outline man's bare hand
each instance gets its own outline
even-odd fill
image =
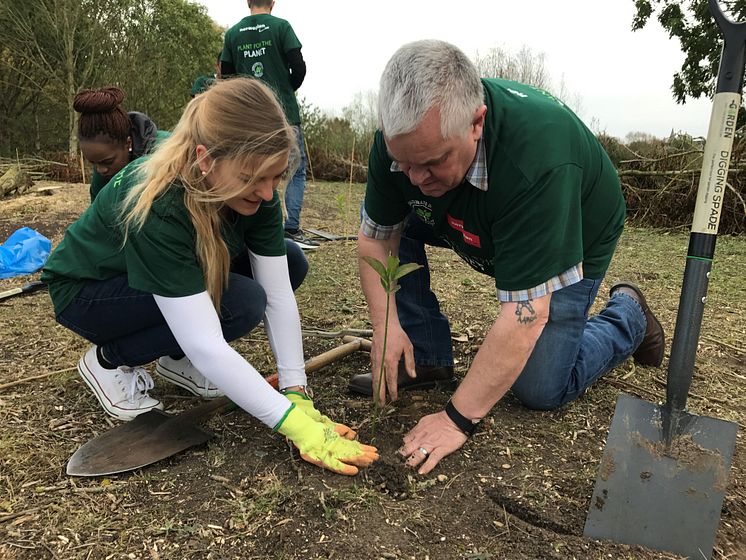
[[[403,357],[407,372],[412,377],[416,377],[414,361],[413,346],[403,329],[397,324],[389,324],[388,337],[386,344],[386,356],[382,357],[383,352],[384,334],[382,330],[374,332],[372,340],[371,356],[373,387],[374,396],[379,389],[379,377],[381,361],[384,361],[384,378],[380,385],[379,402],[383,404],[386,402],[386,394],[390,396],[391,402],[398,399],[398,367],[399,361]]]
[[[404,436],[404,444],[399,451],[400,455],[407,458],[405,464],[410,467],[418,468],[418,474],[427,474],[445,457],[461,448],[467,440],[467,436],[453,424],[445,412],[441,411],[435,414],[424,416],[413,429]]]

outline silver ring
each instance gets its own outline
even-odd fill
[[[420,452],[426,457],[430,454],[429,453],[425,448],[421,447],[417,450]]]

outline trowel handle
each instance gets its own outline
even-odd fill
[[[738,112],[740,106],[746,56],[746,22],[735,23],[728,19],[721,10],[717,0],[708,0],[710,10],[723,35],[724,40],[717,80],[717,85],[705,147],[682,287],[668,370],[667,387],[667,408],[676,413],[684,410],[692,379],[698,342],[722,207],[725,193]]]
[[[24,285],[20,287],[14,288],[1,292],[0,293],[0,300],[4,299],[20,294],[28,294],[46,288],[46,283],[39,281],[34,281]]]

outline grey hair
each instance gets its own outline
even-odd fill
[[[387,64],[381,77],[378,103],[380,128],[387,137],[410,133],[418,127],[430,109],[437,105],[441,112],[441,133],[445,139],[465,135],[473,120],[474,113],[484,102],[483,87],[476,67],[460,49],[446,42],[438,40],[420,40],[403,45],[394,54]]]

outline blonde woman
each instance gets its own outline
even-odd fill
[[[130,164],[117,174],[71,227],[48,261],[44,271],[58,322],[95,344],[79,361],[79,373],[108,413],[124,421],[163,404],[148,394],[154,383],[142,365],[158,359],[157,371],[168,380],[208,397],[223,393],[242,408],[295,443],[305,460],[336,472],[352,475],[378,458],[375,448],[354,441],[354,431],[321,415],[307,396],[299,316],[289,277],[280,204],[276,189],[297,158],[295,136],[272,92],[258,80],[241,78],[220,82],[190,102],[172,134],[155,153]],[[227,343],[247,333],[263,319],[277,363],[281,392],[274,391],[245,359]],[[253,278],[230,272],[231,259],[248,250]]]

